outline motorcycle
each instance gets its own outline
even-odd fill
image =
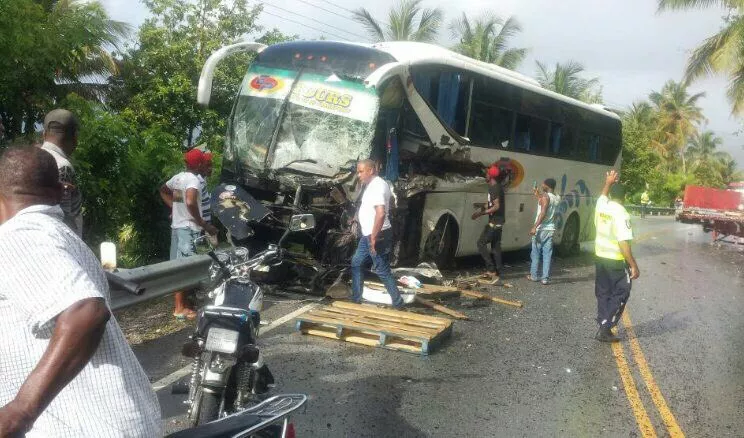
[[[251,277],[252,272],[280,265],[283,261],[284,251],[282,245],[291,232],[310,230],[316,226],[313,214],[292,215],[289,226],[277,243],[251,257],[247,249],[238,247],[225,251],[216,251],[206,236],[196,239],[197,246],[208,248],[208,254],[213,260],[210,270],[210,285],[206,288],[210,302],[198,311],[195,331],[184,346],[182,354],[193,359],[187,403],[190,427],[195,427],[242,410],[258,402],[261,395],[266,394],[275,381],[257,345],[263,299],[263,290]]]
[[[294,424],[290,422],[290,415],[306,403],[307,397],[301,394],[286,394],[272,397],[256,405],[218,420],[193,428],[180,431],[166,436],[166,438],[277,438],[295,438]]]

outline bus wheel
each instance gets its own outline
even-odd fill
[[[428,236],[424,246],[424,259],[434,261],[439,269],[443,269],[453,266],[454,258],[457,242],[457,236],[456,227],[454,220],[451,216],[447,216],[440,219],[436,227]]]
[[[572,255],[578,253],[579,245],[578,246],[579,236],[579,219],[577,214],[573,213],[569,217],[564,227],[561,242],[557,249],[559,253],[564,256]]]

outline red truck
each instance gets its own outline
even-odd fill
[[[727,189],[719,189],[697,186],[686,186],[682,210],[677,216],[678,220],[685,223],[701,223],[706,232],[713,231],[715,241],[724,240],[729,237],[735,237],[744,238],[744,182],[737,182],[729,185]]]

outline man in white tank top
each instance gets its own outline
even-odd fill
[[[556,229],[555,220],[555,211],[560,200],[560,197],[554,194],[556,183],[554,179],[548,177],[543,183],[540,189],[535,189],[535,194],[538,198],[538,202],[537,213],[535,223],[530,232],[532,239],[531,266],[530,273],[527,278],[533,281],[539,281],[546,286],[550,281],[550,271],[553,248],[553,235]],[[538,277],[538,269],[541,257],[543,266],[542,275]]]

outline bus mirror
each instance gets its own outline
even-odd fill
[[[218,63],[224,58],[237,53],[253,51],[259,53],[268,46],[258,43],[245,41],[223,47],[212,53],[206,61],[203,67],[199,80],[197,95],[197,101],[199,105],[207,106],[211,98],[212,84],[214,76],[214,72]]]

